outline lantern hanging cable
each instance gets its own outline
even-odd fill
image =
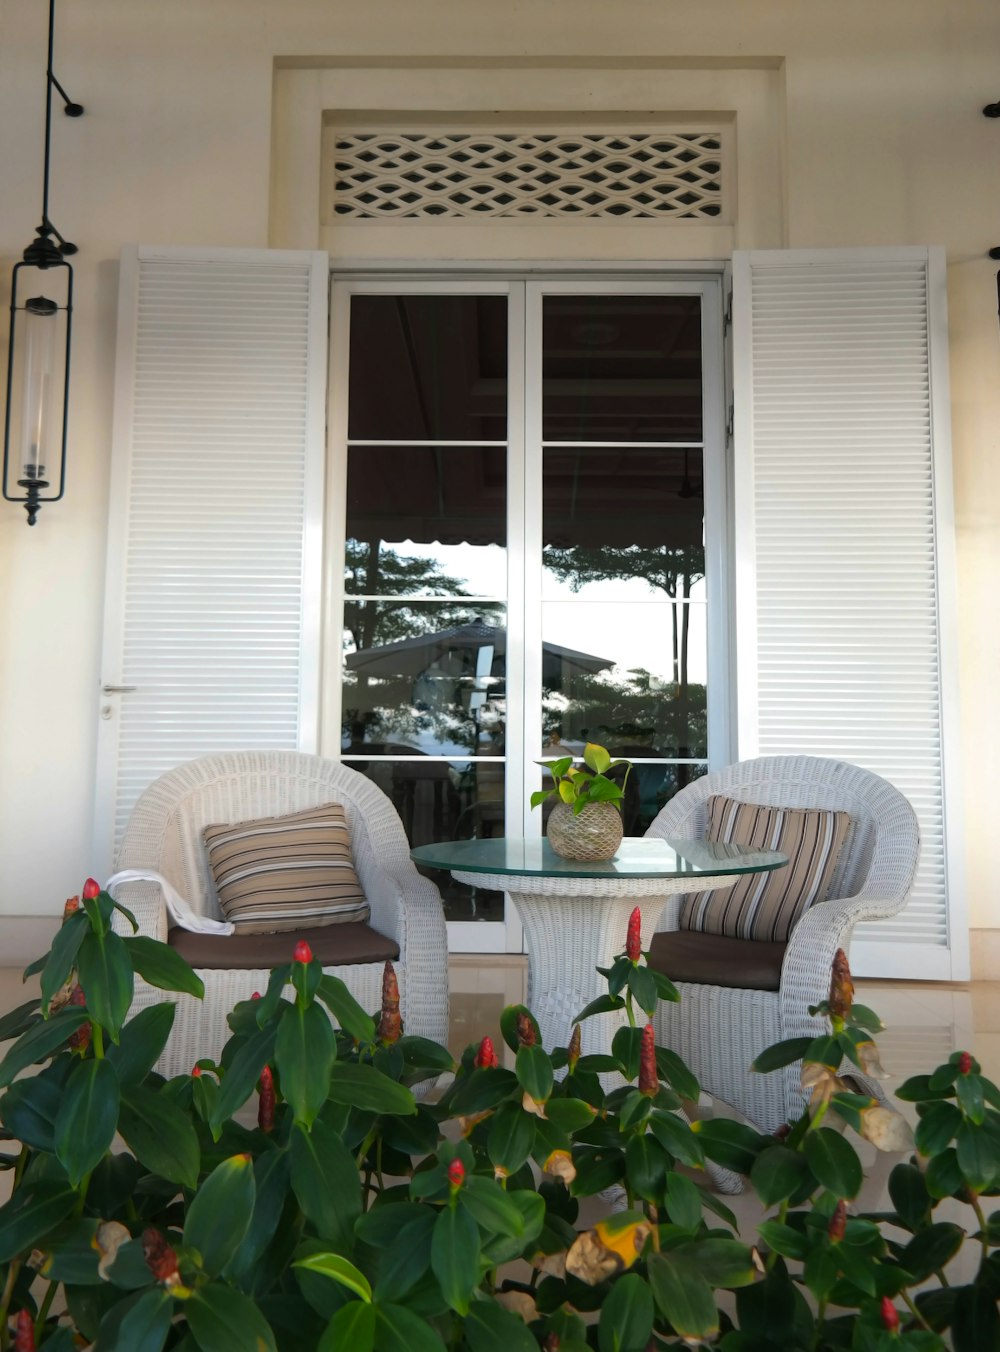
[[[55,0],[49,0],[42,208],[41,223],[12,274],[4,444],[3,498],[24,505],[30,525],[34,525],[41,505],[63,497],[65,476],[73,280],[72,268],[66,259],[78,250],[53,224],[49,214],[49,188],[53,89],[62,97],[65,115],[78,118],[85,110],[69,98],[53,71]],[[58,476],[52,484],[47,477],[48,466],[58,463]],[[42,293],[54,290],[56,298]]]

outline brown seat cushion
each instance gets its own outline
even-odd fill
[[[315,956],[326,967],[380,962],[399,959],[399,945],[362,922],[355,923],[302,929],[292,932],[223,935],[198,933],[176,927],[169,930],[168,943],[195,969],[271,969],[291,961],[295,944],[302,939],[309,943]]]
[[[668,976],[672,981],[744,989],[778,991],[782,966],[787,943],[772,941],[754,941],[695,931],[680,930],[655,933],[649,951],[649,965]]]

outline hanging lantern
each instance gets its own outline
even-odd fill
[[[41,505],[63,497],[65,479],[73,275],[67,256],[76,252],[76,246],[62,238],[48,217],[52,90],[63,97],[65,114],[76,118],[84,109],[70,101],[52,71],[55,0],[50,0],[42,219],[22,259],[12,270],[3,471],[3,497],[25,507],[29,525],[34,525]]]

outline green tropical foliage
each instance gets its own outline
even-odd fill
[[[167,1081],[153,1069],[174,1023],[170,999],[130,1014],[135,973],[168,991],[200,994],[200,980],[163,946],[119,938],[111,928],[113,901],[93,885],[38,964],[42,994],[1,1019],[0,1106],[12,1196],[0,1209],[0,1347],[17,1349],[176,1352],[494,1352],[628,1352],[713,1346],[725,1352],[933,1352],[988,1352],[1000,1343],[1000,1213],[988,1204],[1000,1191],[1000,1092],[965,1051],[898,1090],[918,1111],[916,1134],[850,1077],[877,1070],[876,1015],[854,1002],[845,961],[836,965],[829,1000],[816,1009],[818,1035],[777,1045],[758,1059],[762,1074],[802,1061],[803,1114],[773,1137],[724,1118],[690,1121],[683,1108],[699,1086],[677,1055],[655,1046],[651,1018],[659,1000],[678,998],[669,981],[648,968],[633,924],[624,951],[605,972],[609,991],[579,1016],[620,1018],[610,1055],[581,1055],[579,1025],[568,1047],[546,1048],[529,1010],[511,1006],[502,1015],[503,1065],[489,1037],[454,1060],[446,1049],[401,1029],[391,968],[382,1011],[366,1012],[300,943],[260,998],[236,1005],[222,1057]],[[892,1210],[872,1215],[857,1208],[862,1175],[854,1137],[901,1153],[889,1179]],[[739,1236],[733,1214],[703,1180],[715,1166],[745,1173],[763,1208],[755,1234]],[[442,1075],[433,1093],[419,1098],[413,1090]],[[619,1211],[601,1198],[616,1189]]]

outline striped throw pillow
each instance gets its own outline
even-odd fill
[[[369,920],[369,907],[353,865],[348,824],[341,804],[330,803],[278,817],[204,827],[203,836],[221,908],[237,934],[258,934]]]
[[[827,898],[837,862],[852,824],[848,813],[828,810],[804,810],[758,805],[716,795],[709,798],[707,839],[780,852],[790,859],[786,868],[745,876],[729,887],[688,896],[681,907],[680,928],[752,940],[787,941],[797,921],[810,906]]]

